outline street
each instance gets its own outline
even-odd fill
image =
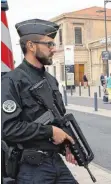
[[[95,158],[93,162],[109,170],[111,170],[111,142],[110,144],[111,138],[111,118],[109,118],[97,115],[88,114],[86,113],[69,110],[67,110],[67,114],[69,111],[71,114],[72,112],[75,117],[85,136],[93,151],[95,156]]]

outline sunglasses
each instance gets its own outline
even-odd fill
[[[47,42],[37,41],[32,41],[33,43],[44,44],[48,46],[48,48],[51,48],[56,46],[56,44],[55,43],[51,41]]]

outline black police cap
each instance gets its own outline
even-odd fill
[[[38,34],[51,37],[51,38],[55,38],[57,32],[59,28],[60,27],[56,24],[52,22],[44,20],[38,19],[33,19],[31,20],[27,20],[16,24],[15,26],[20,37],[24,36],[25,35],[34,34]]]

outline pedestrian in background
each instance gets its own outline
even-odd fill
[[[84,73],[83,80],[84,84],[84,88],[86,88],[88,85],[88,80],[86,75]]]
[[[109,102],[111,103],[111,72],[110,75],[107,79],[107,85],[108,97]]]
[[[103,73],[102,73],[100,77],[100,80],[102,87],[105,83],[105,77]]]

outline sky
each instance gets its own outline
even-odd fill
[[[21,63],[21,50],[19,44],[18,46],[19,40],[18,33],[16,32],[15,25],[17,23],[25,20],[37,18],[48,20],[63,13],[69,12],[86,8],[94,6],[104,7],[104,0],[62,0],[8,0],[9,9],[7,12],[7,17],[10,31],[12,43],[12,46],[14,55],[14,59],[16,62],[16,66]],[[107,3],[107,8],[111,8],[111,2],[109,3]]]

